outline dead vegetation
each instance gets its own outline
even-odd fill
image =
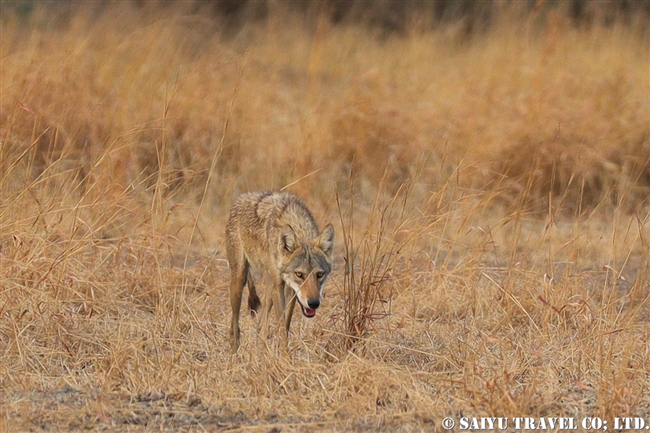
[[[280,11],[224,37],[216,21],[167,6],[113,2],[100,12],[82,8],[56,21],[37,8],[27,20],[2,14],[0,133],[0,428],[9,431],[103,429],[126,430],[437,431],[444,416],[650,416],[649,232],[650,150],[648,44],[633,27],[614,25],[576,29],[557,15],[534,25],[506,20],[475,40],[459,36],[462,26],[379,37],[361,25],[314,22]],[[255,339],[254,323],[246,318],[241,330],[249,335],[237,356],[227,355],[228,271],[223,247],[224,225],[231,200],[239,191],[287,188],[303,196],[319,219],[337,222],[336,267],[316,320],[295,320],[288,355]]]

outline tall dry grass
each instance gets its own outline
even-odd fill
[[[46,7],[21,20],[3,9],[0,48],[0,426],[7,431],[51,429],[181,430],[206,429],[401,431],[438,430],[443,416],[650,416],[649,339],[649,224],[650,152],[648,44],[636,29],[617,25],[576,30],[558,14],[518,22],[505,16],[485,34],[468,40],[461,26],[385,37],[359,25],[336,25],[276,10],[265,20],[224,35],[218,21],[171,6],[114,2],[101,9],[86,6],[54,18]],[[241,353],[229,357],[226,342],[228,272],[223,249],[223,227],[232,197],[245,190],[286,188],[303,196],[320,220],[337,225],[336,268],[317,319],[295,322],[288,352],[268,351],[256,340],[253,321],[244,321]]]

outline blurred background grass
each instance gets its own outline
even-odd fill
[[[418,158],[427,158],[421,181],[437,185],[457,170],[463,187],[497,192],[505,203],[525,199],[530,210],[547,211],[549,197],[555,206],[574,214],[601,204],[623,205],[633,210],[645,207],[650,185],[649,168],[647,2],[369,2],[249,2],[95,2],[83,5],[66,1],[3,3],[2,98],[3,170],[6,178],[3,191],[22,174],[37,179],[47,169],[49,180],[66,178],[68,197],[92,196],[86,185],[102,180],[106,185],[93,188],[125,199],[141,192],[199,196],[212,169],[209,198],[211,207],[227,203],[234,193],[257,188],[280,188],[299,178],[298,191],[331,199],[333,185],[347,181],[351,161],[356,161],[358,181],[371,190],[387,171],[388,181],[398,185],[413,175]],[[385,14],[405,23],[392,26],[382,20]],[[9,167],[25,152],[18,165]]]

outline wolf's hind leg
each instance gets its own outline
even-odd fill
[[[260,307],[261,303],[260,299],[256,291],[256,288],[253,280],[252,275],[249,268],[247,279],[247,284],[249,292],[248,302],[248,306],[252,317],[253,317],[257,314]]]

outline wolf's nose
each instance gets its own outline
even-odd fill
[[[307,303],[309,308],[313,309],[317,309],[320,305],[320,301],[317,299],[309,299]]]

